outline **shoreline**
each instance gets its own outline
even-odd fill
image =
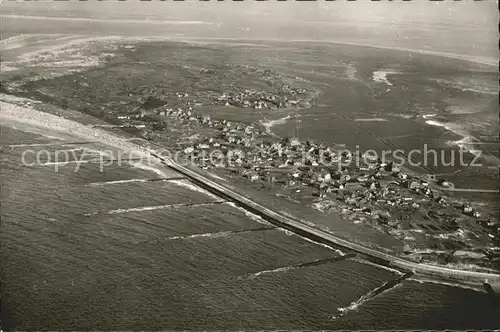
[[[178,36],[174,35],[170,36],[155,35],[147,36],[135,36],[117,35],[99,36],[84,34],[52,34],[48,33],[41,36],[52,36],[82,38],[88,38],[89,40],[112,39],[126,41],[164,41],[194,43],[199,40],[201,44],[211,41],[235,41],[242,45],[246,45],[246,42],[266,42],[289,43],[313,43],[324,44],[345,45],[397,51],[414,53],[422,55],[427,55],[470,62],[491,67],[498,68],[499,64],[495,58],[474,56],[470,55],[408,48],[393,46],[380,45],[358,42],[351,40],[344,41],[332,39],[321,40],[301,39],[290,39],[286,40],[274,38],[262,38],[212,37]],[[23,37],[38,36],[42,34],[35,33],[22,33],[24,34],[15,35],[1,41],[0,45],[5,45],[10,39],[14,41],[22,35]],[[210,22],[196,22],[195,25],[214,24]],[[31,17],[20,15],[15,15],[19,18],[30,19]],[[42,16],[33,16],[33,19],[46,19]],[[162,21],[156,24],[176,24]],[[4,17],[9,18],[8,15],[0,14],[0,18]],[[141,21],[141,23],[150,23],[153,21]],[[177,24],[186,24],[185,21]],[[90,21],[87,19],[81,19],[84,21]],[[60,18],[66,21],[67,18]],[[104,23],[109,21],[103,20]],[[187,23],[192,25],[194,23]]]
[[[0,118],[33,126],[46,128],[81,137],[92,138],[115,148],[132,150],[140,152],[146,156],[152,156],[156,158],[159,164],[163,164],[185,175],[200,187],[216,195],[229,197],[233,201],[250,212],[256,213],[260,216],[285,228],[291,230],[298,235],[324,243],[349,249],[371,258],[377,262],[390,267],[395,267],[424,276],[446,281],[453,281],[479,287],[486,278],[497,292],[500,288],[500,274],[487,273],[461,270],[412,262],[407,260],[353,243],[335,236],[273,211],[255,202],[248,198],[236,193],[228,187],[212,181],[203,175],[185,167],[176,164],[172,161],[157,155],[156,151],[134,144],[127,140],[101,129],[92,127],[45,112],[12,104],[2,101],[0,105],[3,109]]]

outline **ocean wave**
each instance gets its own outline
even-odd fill
[[[188,180],[173,180],[169,183],[188,189],[192,191],[201,193],[214,199],[218,200],[220,198],[219,197],[200,187],[193,184]]]
[[[236,209],[242,212],[249,218],[259,223],[267,225],[272,225],[259,216],[241,207],[232,202],[227,202],[227,204]]]
[[[146,182],[150,179],[128,179],[126,180],[107,181],[105,182],[95,182],[87,184],[90,186],[101,186],[117,184],[129,183],[140,182]]]
[[[131,163],[127,163],[133,167],[148,171],[152,172],[162,177],[167,177],[167,174],[157,167],[149,166],[151,165],[146,165],[142,163],[135,163],[129,162]]]
[[[223,237],[240,234],[255,232],[270,230],[275,229],[274,227],[270,228],[251,229],[235,230],[217,232],[213,232],[196,234],[185,235],[179,236],[167,237],[161,240],[165,241],[174,240],[181,240],[197,238],[208,238],[212,239],[216,238]],[[155,242],[157,241],[159,240],[155,240]]]
[[[97,163],[101,160],[91,159],[93,160],[70,160],[64,161],[50,162],[38,163],[37,166],[56,166],[60,165],[64,166],[70,164],[82,164],[93,163]]]
[[[165,238],[164,240],[180,240],[198,238],[202,237],[209,238],[215,238],[227,236],[234,233],[235,232],[229,231],[225,231],[223,232],[217,232],[209,233],[195,234],[183,236],[177,236]]]
[[[483,291],[478,288],[476,288],[472,286],[468,286],[463,284],[459,284],[442,281],[426,279],[425,278],[421,278],[411,277],[413,278],[409,278],[406,280],[417,282],[421,284],[429,283],[443,285],[458,288],[472,290],[477,292],[481,292]]]
[[[222,200],[217,202],[195,203],[184,203],[172,204],[153,206],[146,206],[131,208],[115,209],[104,212],[106,214],[120,214],[134,212],[152,211],[157,210],[168,209],[172,208],[187,207],[209,206],[211,205],[224,203]],[[92,212],[84,214],[86,216],[93,216],[101,214],[102,212]]]
[[[351,259],[356,262],[361,264],[373,266],[377,268],[383,269],[399,275],[403,275],[404,273],[396,269],[392,268],[382,265],[377,264],[363,259],[357,258],[356,257]]]
[[[345,252],[341,251],[341,250],[328,245],[320,242],[315,241],[305,237],[300,237],[303,239],[307,241],[323,247],[331,250],[336,252],[337,253],[341,256],[345,256],[346,254]]]
[[[293,265],[289,265],[291,266],[282,267],[270,270],[265,270],[250,274],[251,275],[246,276],[246,279],[254,279],[262,275],[267,274],[275,273],[286,272],[292,269],[296,268],[297,267]],[[242,279],[241,277],[238,279]]]

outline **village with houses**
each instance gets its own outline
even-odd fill
[[[402,255],[415,261],[437,261],[442,264],[469,263],[486,267],[497,266],[500,249],[500,224],[497,218],[487,212],[451,196],[443,190],[454,184],[428,176],[412,174],[390,161],[384,161],[364,155],[353,156],[341,146],[327,146],[321,143],[272,136],[259,122],[252,124],[213,118],[199,111],[200,103],[193,102],[188,93],[178,92],[176,98],[184,102],[184,107],[172,107],[164,105],[146,110],[142,109],[131,115],[121,115],[117,118],[127,126],[140,130],[143,137],[155,141],[160,141],[181,152],[181,157],[204,170],[220,172],[229,177],[238,177],[254,184],[259,183],[272,189],[278,188],[288,193],[285,197],[305,202],[313,208],[326,213],[336,213],[352,223],[367,226],[391,235],[406,244]],[[259,108],[285,107],[304,104],[299,101],[276,97],[252,91],[236,94],[220,94],[212,99],[220,105]]]

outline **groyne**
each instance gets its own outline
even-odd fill
[[[493,291],[500,294],[500,274],[461,270],[427,264],[418,263],[403,259],[396,256],[363,246],[338,237],[332,234],[310,226],[302,222],[276,212],[249,199],[220,184],[215,182],[201,174],[188,168],[156,154],[153,152],[151,154],[161,160],[165,165],[186,177],[199,186],[213,194],[232,202],[249,211],[258,215],[267,221],[273,224],[320,243],[352,251],[377,264],[397,269],[406,272],[448,282],[470,285],[479,288],[483,288],[483,284],[486,280]]]

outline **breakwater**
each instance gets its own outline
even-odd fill
[[[348,253],[348,254],[341,256],[330,258],[312,261],[311,262],[301,263],[294,265],[293,266],[293,267],[298,268],[306,267],[317,266],[333,262],[348,259],[353,258],[357,255],[354,253]]]

